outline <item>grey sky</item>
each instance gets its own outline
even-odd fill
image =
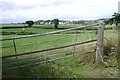
[[[2,21],[5,22],[23,22],[27,20],[31,20],[48,19],[52,19],[56,18],[68,20],[73,20],[90,19],[95,19],[107,17],[112,17],[110,16],[114,13],[112,12],[118,12],[118,1],[120,0],[2,0],[2,10],[1,8],[0,13],[2,13],[2,15],[0,15],[1,18],[2,16]]]

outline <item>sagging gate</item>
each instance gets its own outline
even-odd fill
[[[19,68],[24,68],[22,67],[37,65],[42,63],[51,62],[75,56],[82,54],[90,53],[92,52],[96,52],[96,60],[99,62],[103,61],[102,52],[103,54],[103,47],[102,49],[103,43],[104,25],[105,24],[101,23],[99,24],[95,24],[79,27],[62,30],[51,32],[40,34],[36,34],[32,35],[22,36],[11,38],[5,38],[0,40],[2,43],[3,44],[2,49],[2,57],[1,55],[2,61],[2,66],[3,72],[9,70],[11,70]],[[98,27],[98,30],[93,30],[89,28],[93,28],[94,27]],[[91,30],[86,30],[88,28]],[[96,33],[97,31],[97,35]]]

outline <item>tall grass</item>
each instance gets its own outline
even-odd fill
[[[104,41],[104,53],[106,54],[110,54],[112,50],[113,49],[117,49],[118,45],[118,35],[117,30],[109,30],[105,31],[105,33],[104,38],[105,36]]]

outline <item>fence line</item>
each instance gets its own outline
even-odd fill
[[[24,44],[16,45],[16,47],[19,46],[25,46],[35,44],[40,44],[48,42],[57,41],[55,40],[60,40],[71,37],[73,37],[76,35],[71,35],[73,36],[68,36],[60,38],[52,39],[53,40],[48,40],[40,42],[36,42]],[[88,32],[77,34],[76,36],[78,36],[82,34],[95,33],[97,31],[90,31],[92,32]],[[15,46],[3,46],[0,48],[13,48]]]
[[[6,67],[8,66],[6,66],[5,65],[9,64],[8,65],[13,63],[14,62],[18,65],[15,65],[15,67],[8,67],[9,69],[6,70],[8,70],[25,67],[26,66],[30,66],[34,64],[35,65],[41,63],[51,62],[54,61],[62,59],[67,58],[74,56],[76,56],[82,54],[93,52],[97,51],[96,50],[96,48],[90,50],[86,52],[84,52],[77,54],[74,52],[81,50],[80,47],[77,51],[77,46],[78,46],[82,45],[87,44],[86,46],[88,46],[89,43],[92,43],[97,41],[97,38],[81,41],[76,41],[79,40],[79,36],[82,36],[80,35],[87,33],[85,34],[96,33],[96,31],[86,32],[80,32],[80,34],[78,34],[78,30],[83,29],[81,28],[86,28],[96,26],[98,26],[98,24],[91,24],[93,25],[89,25],[80,27],[73,28],[62,30],[50,32],[41,34],[36,34],[32,35],[22,36],[11,38],[5,38],[0,40],[0,41],[4,42],[2,41],[10,41],[10,39],[13,43],[13,46],[3,46],[2,48],[6,49],[6,48],[10,49],[8,48],[14,48],[14,50],[15,54],[7,55],[0,57],[1,58],[3,59],[3,64],[5,67]],[[21,46],[26,46],[30,47],[28,45],[36,44],[40,44],[39,45],[43,43],[55,41],[59,40],[62,41],[63,39],[72,38],[70,37],[74,37],[73,40],[73,44],[72,42],[69,44],[61,45],[60,43],[60,46],[50,47],[46,49],[29,51],[25,52],[18,53],[17,49],[19,49],[16,47]],[[16,43],[16,40],[19,39],[29,38],[34,37],[38,37],[48,35],[54,34],[58,35],[60,33],[70,31],[72,30],[75,30],[75,34],[71,34],[67,36],[63,37],[62,35],[62,38],[57,38],[49,40],[43,41],[39,42],[41,41],[31,43],[19,44]],[[32,55],[34,54],[35,56],[35,52],[37,54],[43,53],[43,51],[48,57],[50,56],[55,57],[55,59],[52,59],[54,58],[48,60],[37,62],[31,64],[27,64],[21,65],[20,56]],[[69,48],[73,47],[73,50],[69,49],[72,51],[66,52],[63,54],[54,54],[53,56],[53,54],[48,56],[47,53],[44,52],[46,52],[55,51],[63,49],[67,49],[70,50],[67,48]],[[14,58],[15,56],[16,60],[17,61],[14,61],[11,63],[7,62],[9,63],[5,62],[8,60],[6,59]],[[40,58],[36,58],[38,59],[34,59],[36,60],[40,60]],[[60,58],[56,58],[57,57],[55,56],[60,56]],[[34,60],[29,60],[29,62],[32,61]],[[74,54],[69,54],[69,53],[73,53]],[[86,47],[86,49],[88,48],[90,47]],[[90,36],[89,34],[88,38]],[[93,47],[91,46],[90,46],[91,48]],[[61,34],[64,35],[66,34]],[[67,54],[69,55],[66,55]]]
[[[10,68],[9,70],[11,70],[19,68],[23,68],[24,67],[37,65],[39,64],[51,62],[63,59],[73,57],[71,56],[76,56],[81,55],[79,54],[73,54],[75,55],[71,55],[59,58],[47,60],[48,61],[37,62],[33,64],[30,64],[17,67]],[[80,53],[82,54],[86,54],[90,53],[95,52],[95,50],[91,50],[91,51],[83,53]]]
[[[77,50],[76,48],[74,51],[70,51],[65,53],[65,52],[61,54],[56,54],[48,55],[48,57],[51,56],[49,57],[54,56],[58,56],[64,54],[68,54],[73,52],[76,51],[82,50],[83,48]],[[90,45],[86,45],[88,46],[84,48],[86,49],[90,47],[93,48],[91,47],[96,47],[96,45],[91,45],[93,46]],[[26,61],[39,60],[41,59],[39,58],[32,57],[35,58],[35,59],[30,60],[26,60]],[[4,65],[10,62],[11,61],[7,62],[3,62],[6,63]],[[9,64],[14,64],[18,62],[13,62],[15,63],[11,63]],[[18,60],[23,60],[24,59],[20,59]],[[28,58],[26,59],[30,59],[32,58]],[[20,62],[21,62],[22,61],[20,61]]]
[[[8,38],[0,39],[0,41],[11,40],[16,39],[27,38],[32,37],[43,36],[47,35],[54,34],[62,32],[64,32],[72,30],[80,29],[89,27],[98,26],[98,24],[92,24],[90,25],[84,26],[73,28],[62,30],[50,32],[41,34],[36,34],[32,35],[22,36],[12,38]]]
[[[6,58],[19,56],[31,54],[41,52],[46,52],[47,51],[59,49],[69,47],[76,45],[84,44],[87,43],[97,41],[97,39],[93,39],[95,40],[91,40],[87,41],[74,44],[70,44],[70,45],[63,46],[52,48],[51,48],[44,50],[39,50],[31,52],[27,52],[19,54],[10,55],[6,56],[2,56],[2,58]]]

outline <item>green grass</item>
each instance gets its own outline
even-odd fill
[[[107,43],[111,43],[113,45],[117,46],[118,42],[118,35],[117,30],[107,30],[107,32],[106,30],[104,34],[106,35],[104,35],[105,39],[106,44]],[[106,41],[106,39],[107,39],[107,40]]]
[[[4,77],[11,78],[117,78],[117,71],[116,67],[111,66],[114,64],[113,58],[114,60],[115,58],[115,56],[112,56],[112,55],[108,57],[107,63],[113,61],[113,63],[109,63],[109,65],[101,64],[95,64],[95,53],[91,53],[89,54],[84,54],[79,56],[75,56],[70,58],[64,59],[49,63],[41,64],[35,66],[31,66],[15,70],[9,71],[6,72],[8,73],[3,73],[3,77],[6,78]]]
[[[23,29],[24,28],[14,28],[6,29],[2,29],[3,35],[12,35],[10,34],[17,35],[22,35],[35,34],[39,34],[53,31],[65,29],[69,28],[78,27],[82,25],[72,24],[74,25],[70,24],[63,24],[65,25],[61,24],[59,25],[59,29],[53,29],[53,25],[50,25],[46,24],[44,25],[32,25],[34,26],[30,28],[26,28],[24,32]],[[19,26],[22,26],[22,24],[3,24],[3,27]],[[83,29],[81,30],[95,30],[98,28],[96,27],[92,27]],[[106,28],[112,28],[115,26],[113,25],[114,26],[107,25],[106,24]]]
[[[4,72],[3,73],[3,77],[12,78],[53,78],[112,78],[117,77],[117,68],[116,70],[117,65],[116,60],[116,56],[113,54],[116,54],[116,52],[113,52],[110,56],[109,55],[105,61],[108,64],[95,64],[95,53],[85,54],[83,54],[79,56],[75,56],[67,59],[59,60],[54,62],[36,65],[37,66],[31,66],[20,69]],[[40,58],[41,59],[37,61],[44,60],[47,60],[62,57],[69,55],[64,53],[72,51],[74,50],[74,47],[70,47],[70,48],[63,49],[40,53],[29,55],[18,57],[22,61],[24,61],[24,64],[29,64],[37,62],[35,61],[33,61],[27,62],[27,60]],[[31,51],[36,50],[45,49],[60,46],[67,45],[75,42],[75,37],[71,37],[62,40],[52,41],[54,42],[49,42],[41,44],[30,45],[25,47],[17,47],[17,52],[19,53]],[[20,44],[30,43],[35,42],[39,42],[43,41],[48,40],[65,37],[71,36],[76,34],[74,30],[71,31],[65,32],[57,34],[44,36],[29,38],[21,39],[16,40],[17,45]],[[117,44],[117,33],[114,33],[110,30],[106,30],[108,31],[105,31],[105,37],[109,40],[109,43],[111,43],[115,45]],[[81,42],[86,40],[96,38],[96,34],[95,33],[93,34],[85,34],[77,36],[77,42]],[[26,32],[31,32],[42,33],[51,31],[55,31],[53,29],[49,29],[47,26],[47,29],[41,28],[30,28],[26,29]],[[80,51],[76,51],[76,53],[82,53],[93,49],[94,48],[85,49],[84,47],[89,44],[85,44],[87,45],[82,45],[76,46],[76,49]],[[14,52],[14,48],[10,48],[12,49],[3,49],[3,53],[2,51],[3,56],[12,54],[16,54]],[[6,46],[11,46],[13,45],[12,41],[6,41],[1,45]],[[7,38],[19,36],[21,35],[3,35],[3,38]],[[6,29],[6,32],[16,31],[21,32],[19,29],[10,29],[7,31]],[[11,61],[15,62],[17,60],[14,58],[9,58],[9,59],[5,61],[13,62]],[[87,32],[90,30],[80,30],[79,29],[78,34],[81,32]],[[17,64],[13,65],[7,66],[3,66],[3,70],[4,69],[11,66],[16,66]],[[52,57],[49,55],[55,55],[53,54],[58,54],[58,56],[52,56]],[[107,43],[108,41],[105,40],[105,45],[109,45]],[[112,32],[112,36],[111,37],[111,32]],[[36,27],[40,27],[39,25]],[[90,44],[94,44],[96,43],[92,43]],[[66,25],[64,26],[68,26],[68,25]],[[108,25],[107,27],[109,27]],[[72,54],[74,54],[73,52]]]
[[[25,25],[23,24],[2,24],[0,27],[20,27]],[[25,24],[26,27],[28,25],[26,24]]]
[[[14,71],[13,69],[12,73],[10,70],[6,75],[5,73],[4,77],[8,77],[8,78],[12,77],[16,77],[19,78],[17,77],[24,78],[61,78],[59,77],[64,78],[78,78],[76,77],[80,78],[82,77],[83,79],[83,75],[79,72],[73,71],[74,70],[81,67],[81,65],[76,64],[75,61],[76,58],[72,57],[71,58],[65,59],[61,61],[54,62],[45,64],[41,64],[36,66],[23,68],[24,69],[19,69]],[[10,74],[12,75],[7,75]]]
[[[24,32],[25,33],[29,33],[38,34],[39,32],[39,34],[53,31],[64,29],[78,26],[76,25],[59,25],[59,29],[53,29],[53,25],[32,25],[34,26],[30,28],[26,28]],[[15,34],[20,33],[18,34],[23,33],[23,28],[12,28],[8,29],[2,29],[2,32],[6,33],[6,35],[9,34],[10,36],[11,32],[16,32],[13,34],[17,33]],[[13,24],[9,25],[11,24],[7,25],[4,24],[3,27],[16,26],[18,25],[11,25]],[[17,26],[22,26],[20,24]]]
[[[78,25],[59,25],[59,29],[53,29],[53,25],[32,25],[34,26],[30,28],[26,28],[25,31],[25,32],[38,33],[42,33],[54,31],[68,28],[75,27]],[[21,28],[12,28],[8,29],[2,29],[2,32],[23,32],[23,29]],[[7,25],[7,27],[8,27],[8,26]]]
[[[47,29],[35,28],[26,28],[26,30],[24,32],[39,33],[42,33],[54,31],[53,29]],[[4,29],[1,31],[6,32],[23,32],[23,30],[24,29],[20,28],[18,29]]]
[[[53,35],[49,35],[37,37],[27,38],[20,39],[16,40],[16,45],[24,44],[31,43],[39,42],[43,42],[47,40],[54,40],[56,41],[47,42],[40,44],[35,44],[27,46],[21,46],[19,47],[18,45],[17,50],[18,54],[19,53],[32,51],[37,50],[50,48],[60,46],[62,46],[70,44],[75,43],[75,38],[74,40],[75,36],[74,35],[76,34],[55,34]],[[96,36],[96,34],[94,33],[90,34],[83,34],[82,36],[82,34],[78,36],[77,37],[77,42],[80,42],[95,38]],[[9,48],[11,49],[3,49],[3,55],[15,54],[14,53],[14,48]],[[4,46],[13,46],[13,41],[5,41],[1,44]],[[60,38],[58,39],[63,38],[65,39],[59,40],[55,40],[56,38]],[[69,37],[67,38],[64,37]]]

